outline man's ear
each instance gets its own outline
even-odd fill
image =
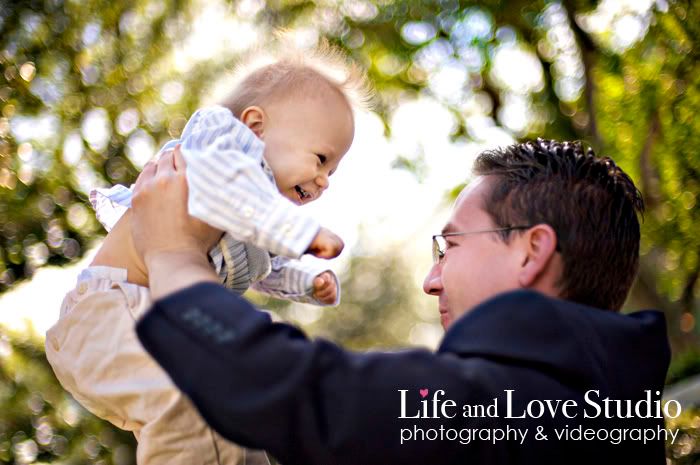
[[[243,110],[241,114],[240,120],[254,132],[256,136],[262,139],[264,136],[264,132],[267,120],[264,110],[257,106],[250,106]]]
[[[553,228],[546,224],[538,224],[523,233],[521,238],[523,247],[526,254],[521,266],[518,277],[519,283],[523,288],[528,288],[533,287],[540,277],[545,275],[552,263],[552,259],[556,251],[557,241],[557,237]]]

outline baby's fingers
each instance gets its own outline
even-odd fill
[[[327,287],[327,285],[326,281],[321,274],[314,279],[313,284],[313,285],[315,292],[318,292]]]
[[[325,292],[315,296],[316,299],[322,303],[327,304],[332,304],[335,302],[336,298],[336,293],[334,289],[331,289],[328,293]]]

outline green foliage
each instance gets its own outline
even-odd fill
[[[101,231],[87,203],[87,192],[93,186],[132,183],[140,167],[164,141],[179,133],[192,110],[199,101],[201,89],[210,77],[223,67],[223,62],[196,67],[184,74],[177,74],[166,59],[170,47],[187,32],[187,2],[180,0],[154,1],[55,0],[37,1],[2,1],[0,8],[0,218],[0,292],[16,281],[31,275],[36,268],[45,264],[61,264],[79,257],[85,248]]]
[[[347,268],[341,275],[342,298],[338,307],[322,308],[309,305],[295,304],[270,298],[253,292],[246,296],[263,308],[271,310],[287,321],[291,321],[301,326],[313,337],[322,337],[354,350],[384,349],[395,349],[407,346],[412,332],[419,326],[439,333],[437,303],[434,298],[423,295],[416,285],[416,279],[405,257],[400,254],[366,255],[362,253],[363,245],[371,244],[370,239],[366,237],[361,240],[356,253],[349,261]]]
[[[40,462],[47,463],[57,461],[68,464],[128,465],[134,463],[135,445],[133,435],[115,428],[110,424],[94,417],[73,400],[58,384],[44,355],[43,345],[38,338],[26,338],[0,330],[0,419],[0,463],[15,463],[20,464]]]
[[[700,276],[699,197],[700,193],[700,118],[700,67],[698,57],[700,3],[687,0],[656,2],[649,11],[622,12],[641,26],[640,40],[624,44],[612,23],[601,29],[594,12],[601,4],[588,0],[535,1],[515,0],[353,0],[342,2],[291,0],[268,0],[255,18],[265,26],[314,29],[364,64],[379,94],[376,106],[390,133],[390,113],[405,100],[423,94],[443,104],[455,118],[454,140],[483,141],[484,123],[504,129],[520,140],[537,136],[588,141],[598,153],[611,156],[634,178],[648,203],[643,228],[641,275],[632,297],[633,305],[660,307],[667,312],[674,350],[697,346],[694,323],[698,309],[697,282]],[[74,261],[101,232],[86,202],[89,187],[132,182],[141,166],[164,140],[177,136],[211,82],[235,57],[235,52],[178,71],[170,59],[172,49],[190,33],[193,12],[190,0],[18,0],[0,0],[0,292],[32,274],[37,267]],[[37,449],[38,460],[49,461],[55,456],[68,463],[125,463],[118,457],[133,457],[132,440],[91,418],[65,396],[55,382],[37,345],[5,337],[0,341],[0,407],[0,461],[18,460],[16,454]],[[415,279],[399,257],[365,255],[352,259],[344,279],[343,303],[338,310],[324,310],[316,320],[301,316],[306,309],[260,300],[286,317],[306,323],[309,331],[358,348],[404,346],[419,325],[432,324],[415,292]],[[696,457],[698,415],[683,416],[684,440],[668,449],[674,463],[692,463]],[[394,166],[411,171],[420,180],[425,167],[424,157],[398,156]],[[669,379],[676,380],[696,371],[695,356],[677,359]],[[445,185],[446,195],[454,197],[459,190]]]
[[[377,109],[388,124],[390,112],[409,97],[425,93],[440,102],[455,116],[454,139],[482,140],[484,126],[475,122],[491,121],[521,139],[538,136],[587,140],[599,153],[610,155],[632,175],[643,192],[649,208],[643,230],[643,271],[647,272],[637,288],[637,301],[665,308],[671,317],[672,333],[678,336],[681,313],[693,316],[697,308],[696,285],[700,271],[697,198],[700,190],[697,117],[700,101],[697,48],[699,8],[696,2],[672,1],[665,10],[631,11],[627,14],[647,30],[638,41],[620,45],[612,23],[602,30],[596,27],[595,2],[570,0],[561,2],[422,0],[319,2],[268,0],[255,19],[272,27],[311,28],[342,47],[365,66],[379,93]],[[132,183],[142,163],[165,139],[177,135],[211,80],[236,53],[177,72],[168,55],[187,34],[192,16],[189,0],[109,2],[102,1],[47,0],[4,3],[0,13],[0,211],[0,290],[32,273],[37,266],[73,260],[100,231],[86,203],[86,191],[96,184]],[[411,171],[420,180],[426,168],[420,157],[398,156],[394,166]],[[685,329],[693,328],[687,315]]]
[[[700,458],[700,412],[696,409],[690,409],[682,413],[678,418],[667,420],[666,428],[679,430],[675,441],[672,445],[670,440],[667,441],[667,462],[676,465],[689,465],[696,464]]]
[[[692,376],[700,374],[700,351],[696,348],[677,355],[672,361],[667,374],[666,383],[670,385]]]
[[[697,4],[679,2],[671,5],[668,12],[659,15],[642,42],[624,55],[601,59],[600,76],[602,87],[607,90],[598,95],[598,121],[607,149],[634,175],[644,192],[648,210],[643,235],[643,248],[651,262],[663,272],[656,274],[656,288],[665,298],[681,306],[683,311],[693,313],[697,308],[695,290],[699,266],[700,240],[695,232],[700,218],[695,202],[700,192],[700,156],[695,148],[700,141],[700,123],[693,116],[700,104],[700,69],[697,65],[698,52],[692,46],[700,35],[697,21],[686,21],[690,17],[700,17],[700,9]]]
[[[697,44],[700,37],[700,4],[685,0],[653,4],[648,12],[622,8],[618,18],[639,25],[641,36],[632,41],[615,29],[623,23],[608,22],[597,14],[598,2],[569,0],[541,2],[509,1],[408,0],[380,1],[355,0],[334,5],[323,3],[299,11],[297,2],[274,2],[264,10],[264,19],[276,25],[297,27],[311,24],[365,65],[380,94],[379,112],[385,116],[410,95],[430,95],[451,111],[457,123],[454,138],[480,141],[483,127],[472,122],[483,117],[511,132],[518,139],[538,137],[585,140],[600,154],[610,156],[630,174],[642,191],[648,208],[642,231],[642,275],[633,294],[633,303],[666,309],[675,350],[698,343],[693,326],[698,309],[697,284],[700,273],[700,237],[696,233],[700,220],[697,202],[700,191],[700,157],[696,149],[700,140],[700,120],[694,117],[700,110],[700,73]],[[442,77],[446,71],[462,75],[459,85],[445,86]],[[400,156],[395,165],[420,175],[420,168]],[[502,50],[515,50],[519,52],[503,59]]]

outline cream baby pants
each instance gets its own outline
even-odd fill
[[[138,465],[215,465],[266,464],[267,460],[262,452],[246,450],[222,438],[205,423],[187,397],[176,388],[163,370],[143,349],[135,332],[135,322],[150,306],[149,289],[126,282],[127,270],[102,266],[88,268],[81,273],[76,287],[66,295],[61,307],[59,320],[46,334],[46,355],[60,383],[80,403],[95,415],[109,421],[121,429],[132,431],[138,441],[137,460]]]

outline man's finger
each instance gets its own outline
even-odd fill
[[[174,150],[173,152],[174,158],[174,165],[175,171],[181,171],[185,170],[186,164],[186,163],[181,151],[180,145],[177,145]]]
[[[157,172],[157,164],[153,161],[149,161],[144,167],[142,171],[137,178],[135,182],[135,186],[134,191],[137,192],[141,190],[147,184],[153,179]]]
[[[174,156],[173,151],[169,151],[163,153],[157,162],[157,175],[169,175],[174,174],[175,170],[174,160]]]

